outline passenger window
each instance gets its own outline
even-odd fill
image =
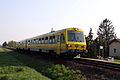
[[[39,44],[41,44],[41,38],[39,38]]]
[[[52,36],[50,36],[49,43],[52,44]]]
[[[53,36],[53,39],[55,39],[55,36]]]
[[[45,37],[45,42],[47,45],[48,41],[48,37]]]
[[[33,41],[31,39],[31,44],[33,44]]]
[[[38,44],[38,39],[36,39],[36,44]]]
[[[53,36],[53,41],[52,39],[54,45],[55,41],[55,36]]]
[[[60,42],[60,35],[58,35],[57,38],[57,42]]]
[[[28,40],[28,45],[30,45],[30,40]]]
[[[65,41],[65,39],[64,34],[61,34],[60,39],[61,43],[64,43]]]
[[[34,40],[32,40],[32,44],[34,44]]]
[[[44,44],[44,38],[42,38],[42,44]]]
[[[36,39],[33,39],[33,44],[35,44]]]
[[[56,35],[55,38],[55,43],[57,43],[57,39],[58,35]]]

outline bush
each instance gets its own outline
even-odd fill
[[[81,76],[81,72],[78,70],[71,70],[67,67],[63,66],[65,65],[61,65],[57,64],[59,65],[52,65],[45,67],[44,68],[42,72],[43,72],[43,74],[53,79],[54,80],[85,80],[86,79],[82,74]]]

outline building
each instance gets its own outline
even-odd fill
[[[109,56],[114,57],[120,57],[120,39],[114,39],[110,42],[109,47]]]

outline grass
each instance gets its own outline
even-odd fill
[[[36,70],[46,76],[52,79],[53,80],[86,80],[85,76],[83,76],[79,70],[70,70],[69,68],[64,66],[65,65],[58,65],[60,64],[54,65],[52,62],[44,61],[32,58],[28,56],[21,54],[16,54],[18,55],[12,54],[12,56],[13,56],[18,59],[18,60],[22,62],[28,66],[35,69]]]
[[[15,52],[5,49],[0,49],[0,67],[1,65],[0,69],[1,73],[0,71],[0,80],[51,80],[47,78],[48,77],[50,78],[53,80],[86,80],[85,76],[83,76],[79,70],[71,70],[67,67],[66,67],[63,65],[55,65],[51,62],[35,59],[34,58],[23,54],[19,54]],[[42,75],[46,75],[44,76]],[[46,76],[47,76],[46,78],[45,76]]]
[[[10,65],[14,66],[21,65],[25,65],[19,61],[15,58],[9,54],[6,53],[8,52],[3,52],[1,53],[0,54],[0,66],[12,66]]]
[[[114,62],[116,62],[120,63],[120,60],[114,60]]]
[[[43,76],[39,73],[33,69],[29,68],[30,67],[20,66],[8,66],[4,67],[0,67],[0,80],[50,80],[48,79],[47,78]]]
[[[42,75],[34,69],[26,66],[26,65],[15,58],[10,54],[15,54],[16,55],[18,54],[14,53],[10,50],[2,48],[0,48],[0,80],[51,80],[46,77]]]

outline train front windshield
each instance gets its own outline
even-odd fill
[[[83,32],[77,31],[68,30],[68,41],[73,42],[84,42],[84,37]]]

